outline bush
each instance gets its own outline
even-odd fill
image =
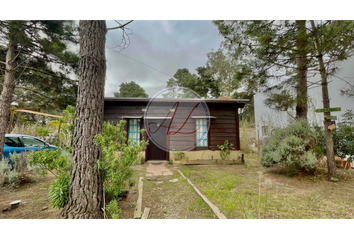
[[[143,151],[147,144],[147,141],[141,140],[139,144],[134,144],[132,147],[129,140],[126,145],[126,137],[127,133],[123,130],[126,121],[121,121],[118,126],[113,126],[105,122],[103,125],[103,133],[96,135],[95,140],[96,145],[100,146],[102,150],[102,160],[96,162],[96,167],[102,171],[102,177],[104,184],[104,189],[108,197],[112,199],[123,193],[129,180],[132,176],[133,172],[132,167],[137,160],[140,152]]]
[[[261,147],[260,156],[260,161],[262,165],[267,167],[272,166],[275,162],[286,166],[292,171],[299,170],[304,170],[309,171],[314,170],[317,160],[314,152],[316,145],[316,131],[311,127],[307,121],[303,120],[302,121],[296,122],[283,129],[276,129],[265,144]]]
[[[49,135],[49,130],[41,126],[37,127],[36,130],[37,136],[38,136],[43,139]]]
[[[70,169],[71,162],[68,156],[66,156],[62,154],[60,149],[56,150],[57,151],[49,150],[33,151],[28,154],[28,161],[29,169],[32,170],[36,171],[39,175],[44,176],[48,174],[50,171],[53,175],[57,176],[61,173],[65,173],[69,171]]]
[[[228,140],[225,140],[223,145],[217,145],[218,149],[220,149],[220,158],[221,156],[222,160],[225,160],[230,155],[231,151],[228,149],[234,149],[233,146],[235,145],[231,144],[233,143],[229,144]]]
[[[5,184],[17,183],[19,180],[19,176],[15,169],[11,171],[12,167],[11,164],[8,163],[8,159],[4,158],[0,162],[0,186],[2,186]]]
[[[38,173],[39,175],[44,176],[50,172],[56,176],[56,180],[52,182],[50,186],[48,195],[51,201],[51,206],[58,209],[63,208],[68,201],[69,189],[70,176],[71,156],[70,154],[64,151],[63,152],[59,149],[55,151],[44,150],[32,152],[28,154],[28,168]]]
[[[135,144],[131,145],[131,141],[129,139],[126,144],[126,137],[127,133],[123,130],[126,121],[121,121],[117,126],[113,126],[108,123],[104,122],[103,127],[103,133],[95,136],[95,141],[96,145],[100,146],[102,150],[102,161],[98,160],[96,163],[96,167],[101,170],[104,190],[107,195],[109,204],[103,208],[104,213],[106,216],[106,211],[110,214],[112,218],[118,218],[118,214],[122,211],[118,208],[118,204],[115,198],[124,193],[127,186],[131,187],[136,183],[131,180],[133,173],[132,167],[137,160],[140,152],[144,150],[148,143],[142,139],[139,144]],[[140,131],[144,136],[144,128]]]
[[[342,122],[338,124],[338,126],[333,132],[334,150],[336,155],[340,157],[345,158],[348,156],[348,161],[353,162],[354,158],[354,111],[352,110],[348,110],[341,116],[343,117],[343,121]]]
[[[49,190],[49,194],[48,195],[51,200],[51,206],[54,208],[58,209],[63,208],[66,204],[68,200],[69,190],[70,177],[69,173],[61,173],[56,179],[55,181],[51,183]]]

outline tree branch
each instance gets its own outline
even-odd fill
[[[48,75],[49,76],[51,76],[60,77],[54,74],[49,73],[44,71],[39,70],[35,68],[27,66],[21,66],[19,67],[28,69],[41,73]],[[73,82],[78,82],[78,80],[75,80],[61,76],[60,76],[62,79],[67,80]],[[2,61],[0,61],[0,63],[6,65],[6,63]]]
[[[124,27],[134,21],[135,20],[132,20],[124,24],[117,27],[109,28],[107,28],[107,31],[111,30],[120,29],[124,28]],[[119,25],[120,23],[116,21]]]
[[[51,100],[55,101],[57,99],[55,98],[51,98],[41,93],[39,93],[39,92],[32,89],[27,88],[19,86],[16,87],[19,88],[29,91],[31,91],[36,94]]]

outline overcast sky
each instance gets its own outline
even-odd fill
[[[128,25],[131,31],[129,47],[123,50],[120,54],[114,51],[113,47],[120,42],[122,36],[121,30],[109,31],[107,35],[106,49],[107,67],[105,91],[105,97],[113,97],[113,93],[119,90],[119,85],[124,82],[134,81],[144,88],[148,95],[151,97],[166,87],[166,83],[170,77],[174,75],[177,70],[181,68],[186,68],[194,73],[196,68],[205,65],[207,58],[207,53],[218,50],[222,39],[218,34],[216,26],[210,21],[187,21],[183,20],[173,21],[167,21],[137,20]],[[111,27],[116,26],[115,21],[107,21],[107,27]],[[150,66],[148,67],[142,64]]]

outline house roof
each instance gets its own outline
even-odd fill
[[[235,104],[239,104],[241,108],[242,107],[245,107],[243,106],[251,101],[248,99],[202,99],[202,100],[207,103],[221,103],[226,104],[224,103]],[[104,100],[108,102],[148,102],[152,99],[150,98],[138,98],[126,97],[128,98],[120,97],[106,97]],[[176,98],[155,98],[154,101],[165,102],[172,102],[176,101]],[[178,101],[183,102],[197,102],[201,100],[201,99],[183,98],[179,99],[178,100]]]

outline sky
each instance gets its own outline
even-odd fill
[[[207,53],[218,50],[222,39],[218,34],[217,27],[209,20],[192,20],[188,21],[184,20],[169,21],[137,20],[128,25],[131,31],[126,31],[130,34],[130,43],[128,47],[119,53],[117,48],[113,48],[121,42],[122,34],[122,30],[117,30],[109,31],[107,35],[106,46],[107,70],[106,74],[105,97],[113,97],[113,93],[119,91],[119,85],[124,82],[135,82],[145,89],[146,93],[151,97],[166,87],[167,82],[176,72],[179,68],[187,68],[190,72],[195,73],[195,69],[206,64],[207,60]],[[113,27],[117,25],[114,21],[107,21],[107,27]]]

